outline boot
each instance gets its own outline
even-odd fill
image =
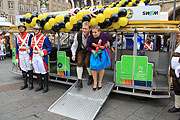
[[[48,74],[47,72],[44,76],[44,85],[42,93],[45,93],[49,91],[48,84]]]
[[[28,87],[27,82],[27,72],[23,71],[22,72],[23,76],[24,84],[25,85],[21,86],[20,90],[22,90]]]
[[[89,78],[87,84],[90,85],[93,83],[93,79],[92,75],[89,75]]]
[[[75,87],[78,88],[83,88],[82,80],[80,79],[78,79],[78,81]]]
[[[37,78],[39,85],[35,90],[35,92],[39,91],[43,89],[42,79],[42,75],[41,74],[37,74]]]
[[[175,95],[175,106],[169,109],[168,112],[172,113],[176,112],[180,112],[180,95]]]
[[[29,73],[29,90],[32,90],[33,88],[33,70],[28,71]]]

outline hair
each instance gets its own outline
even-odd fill
[[[82,25],[86,25],[90,27],[88,28],[91,28],[91,26],[90,22],[86,21],[85,22],[84,21]]]
[[[93,29],[97,29],[98,31],[102,31],[101,30],[100,26],[96,25],[91,28]]]

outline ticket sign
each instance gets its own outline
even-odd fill
[[[57,70],[64,71],[65,71],[65,70],[66,66],[65,68],[66,62],[66,52],[64,51],[58,51],[57,54]]]

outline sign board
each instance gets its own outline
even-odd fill
[[[122,83],[121,76],[121,68],[122,62],[121,61],[117,61],[116,64],[116,72],[117,70],[116,75],[116,83],[121,84]]]
[[[129,13],[128,17],[130,18],[127,20],[132,21],[147,21],[152,20],[150,21],[155,20],[160,20],[160,6],[140,6],[136,7],[124,7]]]

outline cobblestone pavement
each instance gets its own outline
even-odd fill
[[[29,89],[22,90],[18,90],[23,83],[21,76],[10,72],[12,68],[11,61],[10,57],[6,60],[0,61],[0,120],[73,120],[69,118],[49,112],[47,111],[50,105],[51,105],[71,86],[55,83],[50,83],[50,91],[44,95],[42,92],[34,92],[34,90],[27,90]],[[109,97],[95,119],[98,120],[178,120],[179,116],[179,113],[168,113],[167,110],[174,105],[174,100],[173,93],[171,99],[136,99],[131,96],[113,93],[111,93]],[[35,87],[37,86],[37,82],[35,80]]]

